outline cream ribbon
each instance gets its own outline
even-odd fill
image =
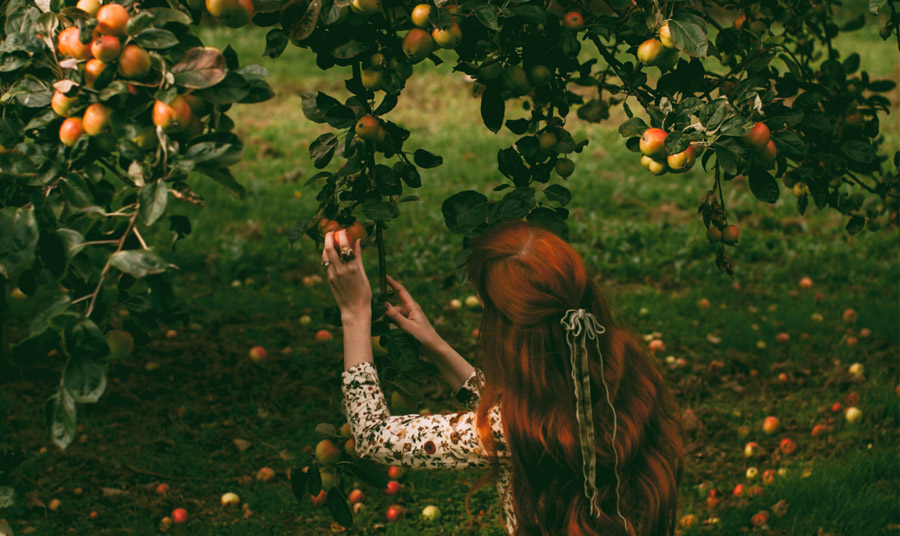
[[[599,491],[596,486],[596,467],[595,432],[590,384],[589,357],[586,344],[588,339],[594,340],[596,346],[601,368],[601,379],[605,389],[606,401],[613,413],[613,426],[611,443],[614,456],[614,471],[616,479],[616,514],[623,520],[627,534],[628,524],[620,509],[618,454],[615,444],[617,428],[617,418],[615,409],[610,399],[610,392],[603,373],[603,357],[600,350],[599,335],[606,332],[605,327],[601,325],[593,314],[580,308],[567,310],[561,322],[567,331],[566,337],[569,348],[573,382],[575,387],[576,405],[576,416],[578,424],[583,463],[583,471],[585,483],[585,493],[590,502],[592,515],[599,516],[601,512],[599,501]]]

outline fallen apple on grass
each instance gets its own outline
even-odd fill
[[[856,407],[847,407],[845,414],[845,418],[847,422],[852,424],[858,420],[862,417],[862,413],[860,409]]]
[[[390,480],[385,489],[385,493],[390,496],[399,494],[403,487],[399,482],[395,480]]]
[[[255,362],[260,362],[264,361],[267,357],[267,351],[261,346],[255,346],[250,349],[249,354],[250,359]]]
[[[314,506],[321,507],[325,505],[327,501],[327,491],[323,489],[319,493],[319,494],[314,496],[310,494],[311,501]]]
[[[348,498],[350,504],[354,504],[361,503],[365,497],[363,491],[359,489],[354,489],[349,493]]]
[[[405,508],[399,505],[392,505],[388,508],[386,516],[387,521],[392,523],[400,520],[404,515],[406,511]]]
[[[429,505],[424,508],[422,512],[422,517],[427,521],[431,522],[435,521],[440,518],[441,513],[438,507],[433,505]]]
[[[155,491],[156,495],[164,495],[168,493],[170,489],[169,485],[165,483],[161,483],[156,486]]]
[[[223,507],[235,506],[240,504],[240,499],[238,495],[232,492],[227,492],[221,496],[220,501]]]
[[[189,518],[188,513],[184,508],[177,508],[172,511],[171,516],[172,521],[177,524],[181,524],[187,522],[188,518]]]
[[[397,466],[391,466],[388,470],[388,475],[390,479],[395,480],[399,480],[405,473],[407,469]]]
[[[322,329],[317,332],[315,336],[315,341],[317,342],[324,343],[332,341],[334,337],[328,330]]]
[[[770,435],[775,433],[779,429],[780,425],[780,421],[777,417],[773,416],[769,416],[764,419],[762,427],[763,432]]]
[[[256,475],[256,480],[264,482],[269,482],[275,478],[275,471],[268,467],[263,467],[259,469]]]

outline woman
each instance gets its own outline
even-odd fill
[[[510,535],[665,535],[674,533],[677,485],[682,473],[683,449],[678,407],[659,373],[632,334],[617,326],[578,254],[556,235],[527,223],[513,222],[493,227],[478,240],[468,261],[468,275],[484,308],[478,344],[483,357],[484,372],[475,369],[439,336],[402,284],[388,278],[402,302],[397,306],[387,304],[387,316],[399,327],[415,337],[460,398],[469,402],[471,412],[452,415],[390,415],[372,361],[370,287],[363,267],[359,241],[351,247],[345,232],[326,234],[322,262],[343,320],[345,365],[342,391],[358,455],[384,463],[419,468],[492,467],[502,499],[504,523]]]

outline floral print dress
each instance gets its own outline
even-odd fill
[[[359,456],[382,463],[419,469],[461,469],[469,467],[486,467],[491,464],[477,436],[475,408],[478,404],[483,383],[483,374],[477,369],[454,396],[466,405],[471,411],[445,415],[413,415],[391,416],[374,365],[370,363],[361,363],[342,373],[342,387],[347,416]],[[499,407],[494,407],[489,413],[490,426],[493,431],[501,464],[496,488],[503,499],[503,516],[507,531],[511,534],[515,531],[516,522],[508,489],[510,474],[504,460],[508,460],[509,452],[503,433]]]

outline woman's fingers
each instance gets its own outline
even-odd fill
[[[402,314],[399,308],[395,307],[389,303],[385,303],[386,309],[385,314],[399,327],[405,331],[407,331],[410,326],[410,322],[408,318]]]
[[[417,304],[404,286],[399,282],[395,280],[390,276],[386,275],[387,282],[397,291],[399,296],[405,307],[409,311],[411,311],[417,307]]]
[[[327,232],[324,239],[323,259],[330,262],[334,265],[339,262],[339,261],[335,247],[334,236],[334,232]]]

